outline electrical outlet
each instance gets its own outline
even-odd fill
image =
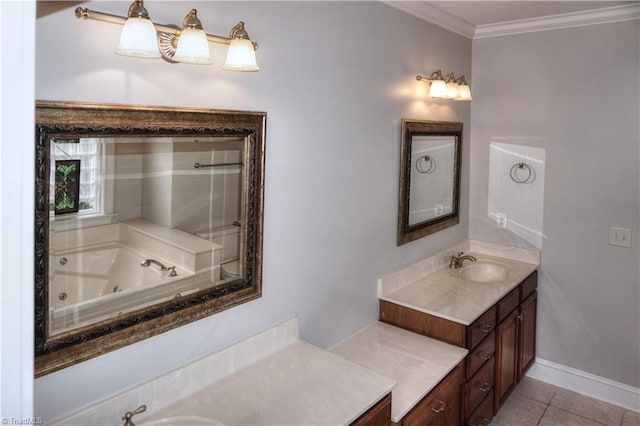
[[[436,203],[435,206],[435,214],[438,216],[443,214],[444,212],[444,205],[442,204]]]
[[[497,213],[496,216],[497,227],[500,228],[507,229],[508,227],[508,221],[507,214],[505,213]]]
[[[631,230],[627,228],[613,227],[609,227],[609,245],[615,246],[626,247],[631,247]]]

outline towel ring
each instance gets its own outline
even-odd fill
[[[509,174],[511,179],[516,183],[520,184],[525,183],[532,183],[535,179],[535,171],[533,167],[524,162],[520,162],[513,165],[510,170]],[[526,170],[527,172],[526,177],[522,178],[518,176],[518,170]]]
[[[429,174],[433,173],[436,169],[436,164],[432,157],[428,155],[420,156],[416,161],[416,169],[421,173],[425,174]],[[428,167],[424,168],[424,163],[428,163]]]

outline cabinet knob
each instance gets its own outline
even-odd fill
[[[445,410],[446,406],[446,404],[444,401],[440,400],[435,400],[438,402],[438,406],[436,407],[432,407],[431,410],[435,413],[441,413]]]

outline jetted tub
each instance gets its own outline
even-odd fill
[[[196,274],[176,266],[177,276],[171,277],[169,271],[161,272],[159,265],[141,266],[141,262],[154,256],[136,252],[121,243],[111,242],[83,248],[58,252],[51,259],[52,274],[49,280],[49,308],[52,333],[60,332],[72,327],[83,325],[112,315],[121,313],[172,298],[188,294],[200,290],[193,286],[192,280],[186,280]],[[167,267],[173,267],[172,263],[163,259],[155,258]]]

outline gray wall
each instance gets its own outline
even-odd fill
[[[473,85],[470,195],[470,237],[509,244],[526,244],[507,231],[500,229],[487,217],[489,141],[501,138],[544,149],[546,153],[546,167],[543,224],[542,264],[539,284],[538,357],[636,387],[640,385],[640,339],[639,218],[639,20],[626,22],[473,41]],[[633,249],[608,246],[608,226],[632,228]]]
[[[153,18],[160,23],[179,23],[189,7],[197,7],[199,17],[210,32],[223,34],[239,20],[245,20],[250,36],[260,43],[258,55],[261,72],[244,74],[220,71],[225,47],[212,45],[215,66],[194,66],[115,56],[111,53],[118,41],[120,26],[74,18],[73,6],[61,9],[54,3],[40,2],[36,47],[36,98],[46,99],[187,106],[267,111],[267,132],[264,246],[264,293],[261,299],[35,380],[35,414],[54,419],[166,372],[294,316],[299,316],[302,338],[325,348],[377,320],[376,280],[381,275],[402,268],[467,237],[470,104],[446,101],[426,102],[423,86],[414,79],[417,73],[430,73],[438,68],[471,76],[471,41],[376,2],[227,2],[185,3],[177,2],[151,2],[147,5]],[[465,122],[462,186],[461,224],[399,248],[395,244],[401,117]],[[86,6],[105,12],[124,15],[129,3],[96,2]]]

